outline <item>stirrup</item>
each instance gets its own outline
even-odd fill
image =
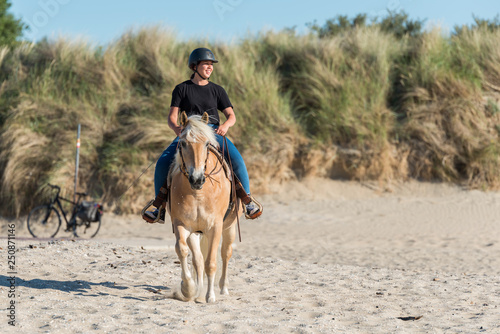
[[[259,209],[259,211],[252,215],[248,215],[245,209],[245,217],[248,219],[255,219],[261,216],[263,212],[263,207],[260,202],[259,202],[251,195],[249,195],[250,198],[252,202],[256,204]]]
[[[165,223],[164,221],[160,219],[161,215],[161,210],[164,208],[162,207],[161,207],[157,210],[159,211],[157,217],[154,219],[146,215],[146,211],[151,207],[154,202],[154,199],[153,199],[148,202],[148,203],[141,211],[141,215],[144,220],[148,223],[152,224],[157,223],[163,224]]]

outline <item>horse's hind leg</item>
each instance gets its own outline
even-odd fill
[[[216,271],[217,267],[217,253],[222,231],[221,232],[222,226],[216,224],[212,230],[207,233],[207,237],[209,241],[209,245],[208,250],[207,257],[205,260],[205,270],[207,275],[208,287],[206,297],[206,302],[209,303],[215,302],[214,284]]]
[[[200,240],[201,236],[197,233],[193,233],[187,238],[188,245],[192,251],[193,259],[192,258],[194,268],[196,273],[196,278],[197,290],[196,296],[198,297],[201,291],[200,291],[203,287],[204,266],[203,255],[200,246]]]
[[[230,228],[223,231],[222,238],[221,254],[222,260],[222,274],[219,282],[219,286],[221,290],[221,294],[225,295],[229,295],[228,288],[228,280],[227,275],[228,263],[232,255],[232,245],[235,239],[235,226],[230,227]]]
[[[189,248],[186,241],[189,236],[190,232],[188,231],[182,226],[177,225],[175,230],[177,242],[175,248],[180,261],[181,267],[182,272],[181,273],[182,282],[181,283],[181,291],[184,297],[188,300],[190,300],[195,297],[197,288],[189,270],[188,265],[187,259],[189,251]]]

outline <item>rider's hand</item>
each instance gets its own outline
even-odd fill
[[[229,130],[229,126],[228,126],[224,124],[221,125],[217,128],[216,133],[222,136],[225,136],[228,130]]]

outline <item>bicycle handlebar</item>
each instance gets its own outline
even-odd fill
[[[59,186],[50,184],[46,184],[50,187],[54,189],[57,189],[57,193],[56,197],[58,197],[62,199],[67,200],[59,196],[61,189]],[[89,195],[86,193],[80,192],[76,192],[76,194],[80,197],[84,197]],[[72,203],[72,201],[66,200],[68,201]]]
[[[59,186],[50,184],[48,184],[48,186],[54,189],[57,189],[57,193],[55,198],[59,197],[60,190],[61,190]],[[54,200],[55,202],[55,199]]]

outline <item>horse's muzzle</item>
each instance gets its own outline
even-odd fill
[[[189,177],[188,179],[192,189],[197,190],[201,190],[205,182],[205,177],[206,176],[202,175],[199,177],[193,177],[193,175],[189,175]]]

